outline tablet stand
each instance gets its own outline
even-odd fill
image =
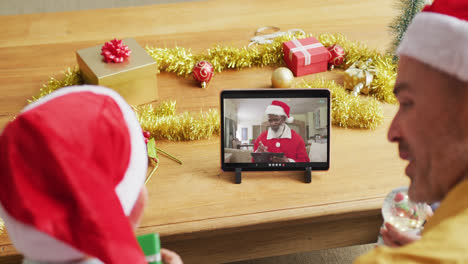
[[[305,183],[311,183],[311,175],[312,167],[306,167],[305,170]]]
[[[235,168],[235,182],[236,184],[240,184],[242,180],[242,176],[241,173],[242,175],[241,170],[242,172],[241,168]]]
[[[236,184],[240,184],[242,181],[242,169],[240,168],[235,168],[235,182]],[[306,167],[305,170],[305,183],[311,183],[311,179],[312,167]]]

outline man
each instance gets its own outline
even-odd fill
[[[468,51],[466,47],[468,40],[468,1],[444,0],[435,0],[433,4],[427,7],[414,18],[405,35],[398,50],[400,58],[397,78],[394,92],[400,103],[400,107],[389,129],[388,138],[391,142],[398,143],[399,154],[401,158],[408,161],[405,173],[410,178],[409,195],[413,201],[431,203],[442,201],[432,217],[427,222],[419,240],[400,247],[391,247],[381,246],[355,261],[359,264],[366,263],[468,263],[468,105]],[[395,229],[388,224],[385,234],[387,241],[403,244],[412,240],[404,240]]]
[[[284,153],[284,157],[273,156],[272,162],[309,162],[309,158],[307,154],[304,141],[300,135],[289,127],[286,123],[291,123],[295,119],[290,114],[290,108],[286,103],[276,100],[275,100],[266,108],[265,113],[268,117],[269,129],[261,134],[254,143],[254,152],[267,152]]]
[[[27,106],[14,120],[7,124],[0,136],[0,217],[4,219],[9,235],[16,249],[25,256],[24,263],[84,263],[88,264],[109,263],[132,263],[145,264],[146,260],[133,232],[139,224],[147,198],[144,182],[147,169],[147,154],[141,128],[130,106],[115,91],[95,86],[81,86],[61,89]],[[182,263],[176,254],[162,249],[162,259],[168,263],[175,264]]]

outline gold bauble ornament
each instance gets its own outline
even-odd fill
[[[288,68],[284,67],[280,67],[275,70],[272,74],[271,80],[272,82],[272,86],[275,88],[290,88],[292,85],[294,81],[294,76],[292,72]]]

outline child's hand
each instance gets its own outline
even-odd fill
[[[163,263],[166,264],[183,264],[181,257],[176,253],[172,251],[162,248],[161,247],[161,251],[160,251]]]

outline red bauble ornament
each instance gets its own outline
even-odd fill
[[[143,134],[144,138],[149,139],[151,136],[150,132],[148,131],[143,131]]]
[[[213,73],[213,66],[207,61],[200,61],[198,62],[197,62],[193,69],[193,75],[194,79],[200,82],[201,82],[202,89],[203,88],[205,88],[207,83],[211,80]]]
[[[336,44],[333,45],[327,48],[328,49],[330,53],[329,66],[330,66],[332,70],[334,66],[338,66],[342,64],[344,61],[345,57],[345,53],[344,49],[340,46]]]
[[[128,47],[128,46],[122,44],[122,40],[120,40],[114,39],[114,40],[107,42],[103,45],[101,49],[101,55],[105,56],[104,57],[104,61],[108,63],[109,62],[119,63],[123,62],[126,58],[130,56],[131,52],[131,51]]]

